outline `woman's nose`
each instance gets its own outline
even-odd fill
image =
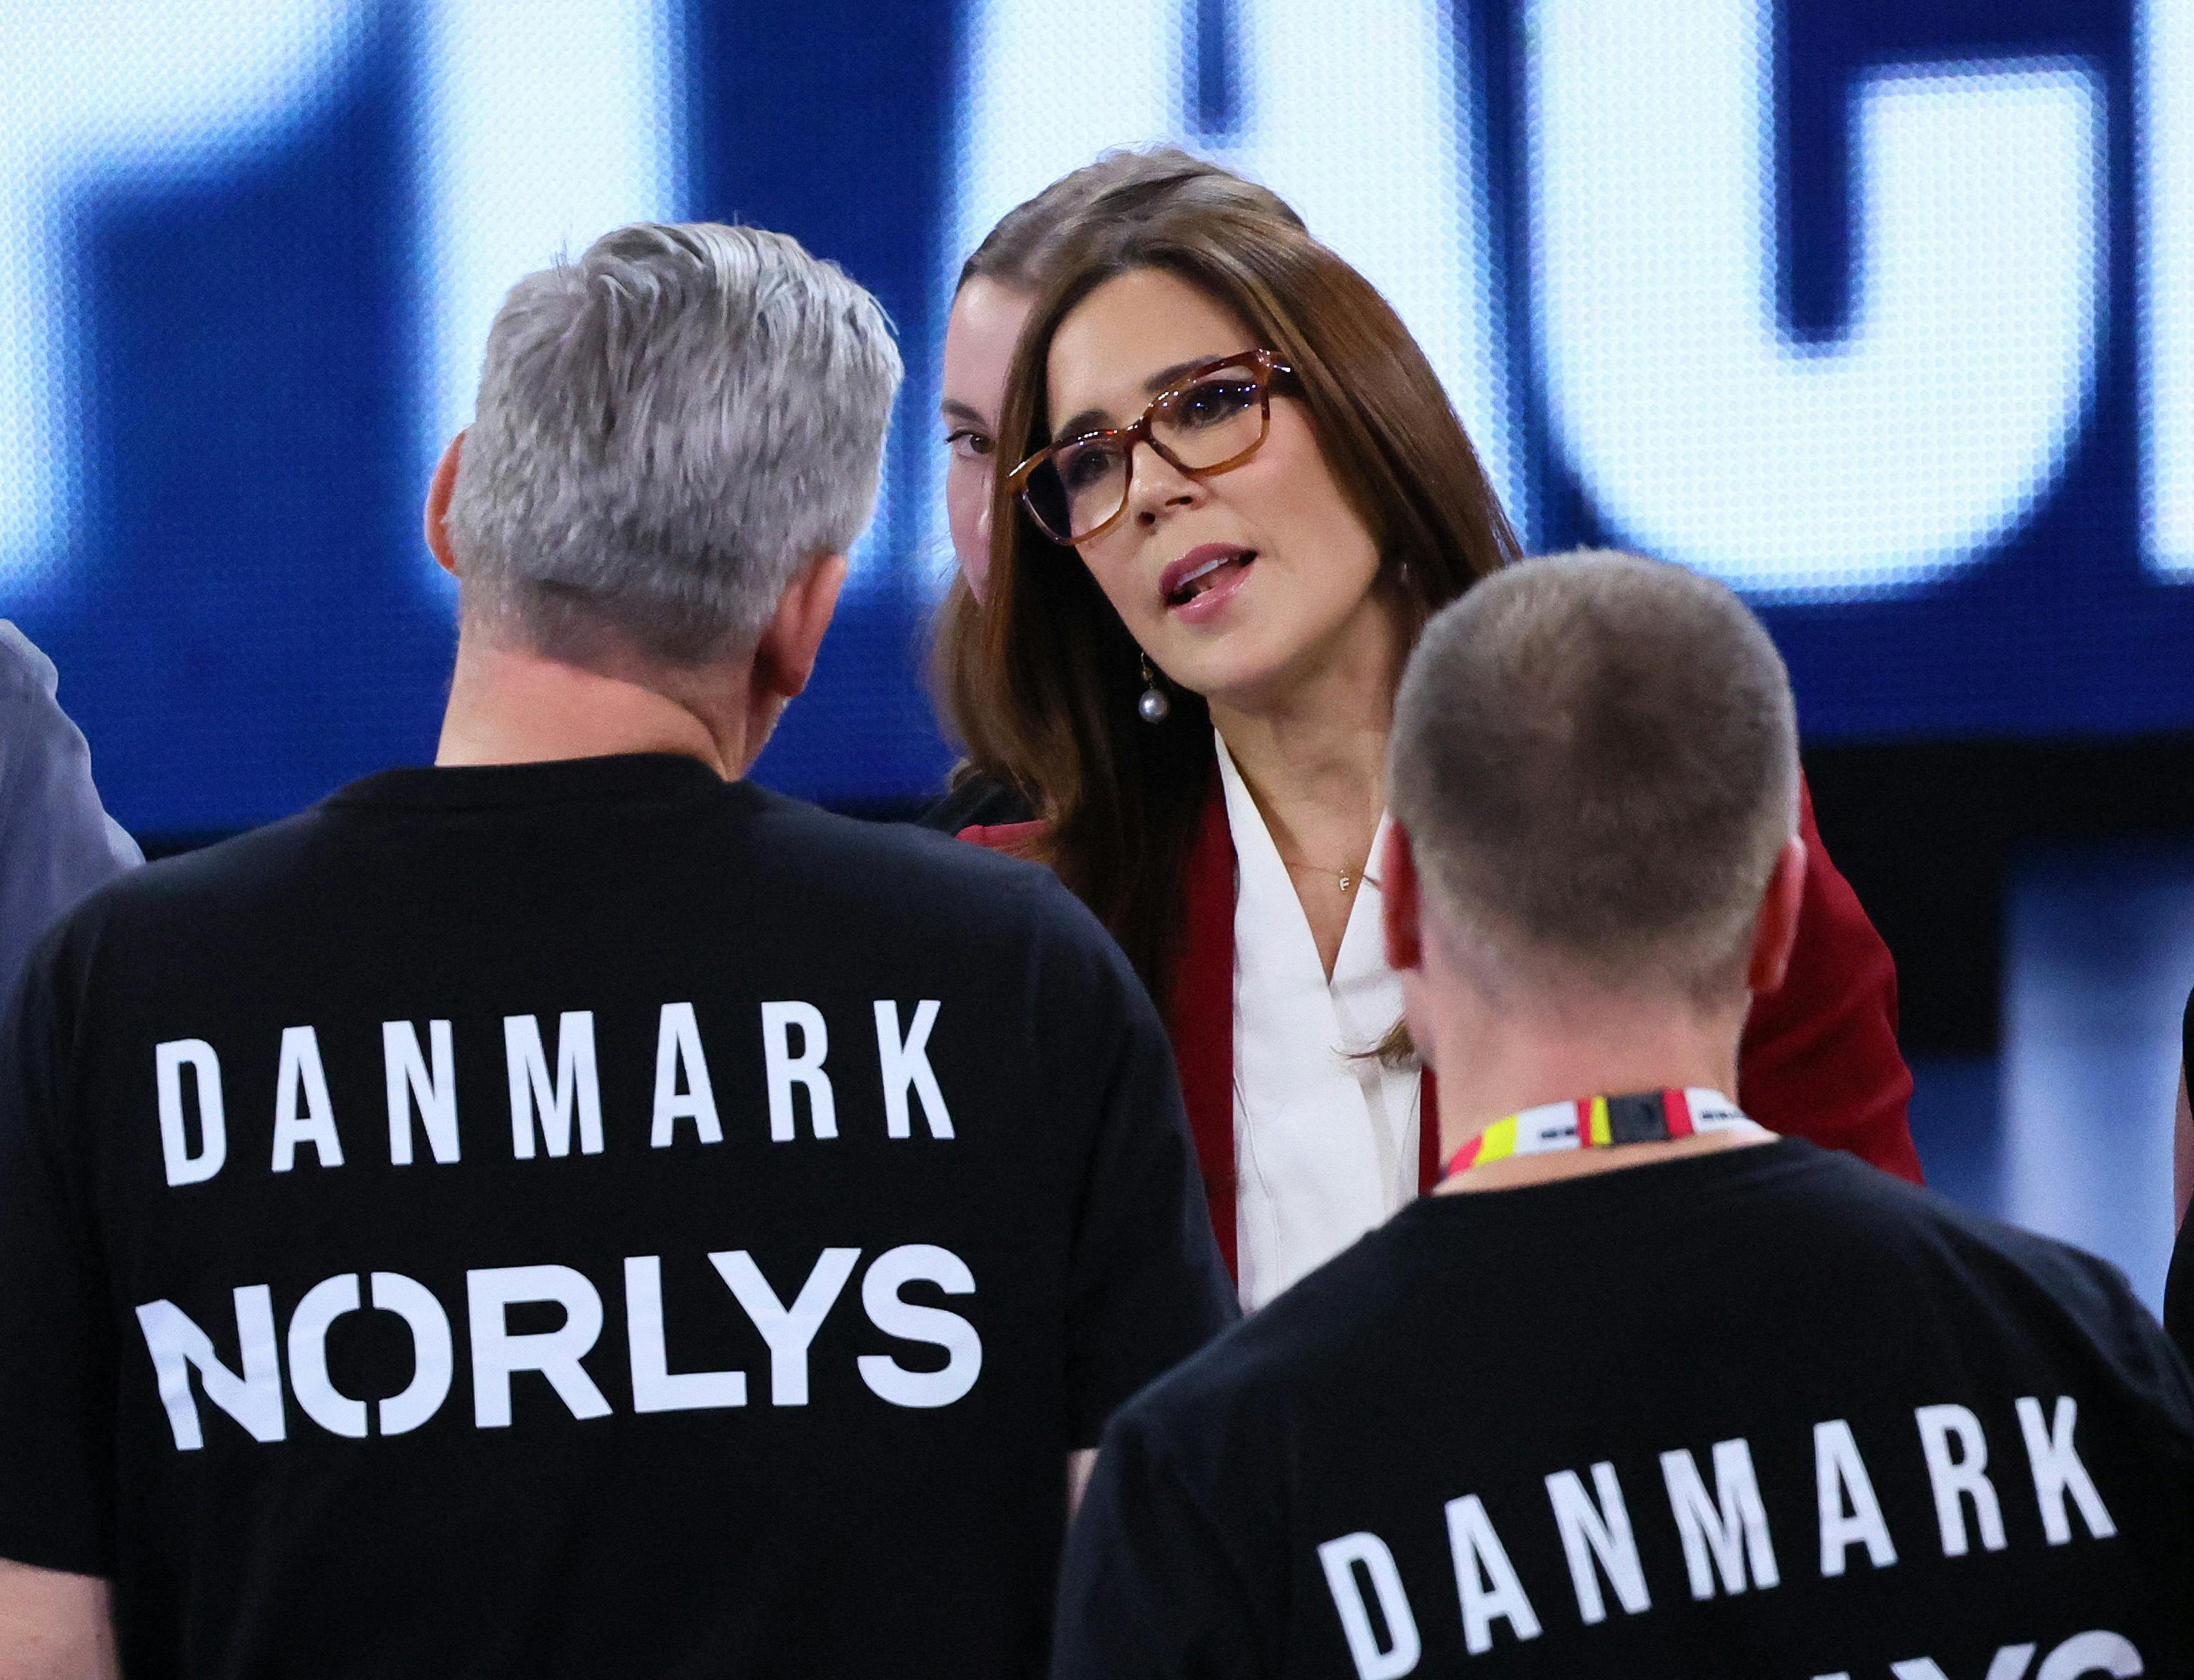
[[[1132,458],[1129,492],[1131,510],[1140,521],[1152,519],[1165,507],[1193,504],[1202,498],[1203,488],[1201,481],[1180,470],[1147,443],[1138,443]]]

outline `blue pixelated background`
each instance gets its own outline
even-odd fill
[[[1433,352],[1534,547],[1623,540],[1720,571],[1763,604],[1794,667],[1810,741],[2111,734],[2194,724],[2194,384],[2174,351],[2194,337],[2194,6],[2119,0],[1130,0],[1088,16],[993,0],[880,0],[823,9],[672,0],[128,0],[10,9],[0,21],[15,115],[0,118],[1,293],[0,606],[55,655],[117,815],[141,832],[223,831],[288,812],[361,772],[428,755],[451,644],[451,600],[416,538],[416,506],[438,439],[463,420],[486,318],[516,275],[624,218],[738,216],[791,231],[877,291],[904,335],[910,370],[882,508],[814,690],[794,710],[761,772],[780,787],[847,804],[904,802],[933,785],[947,761],[918,678],[923,624],[947,567],[936,500],[935,348],[957,258],[999,210],[1105,145],[1175,138],[1268,179],[1389,291]]]
[[[1905,968],[1909,1021],[1963,990],[2002,1010],[1954,1055],[1915,1056],[1915,1131],[1931,1175],[1952,1193],[2109,1253],[2155,1299],[2169,1235],[2169,1118],[2180,1007],[2194,977],[2194,850],[2174,840],[2017,852],[2019,802],[2076,811],[2099,800],[2064,764],[2194,724],[2194,0],[1120,0],[1071,9],[1011,0],[849,0],[835,7],[655,0],[41,0],[0,10],[0,606],[55,657],[112,809],[137,833],[176,843],[283,815],[366,771],[430,757],[453,642],[452,597],[419,538],[419,500],[440,444],[466,420],[488,319],[517,277],[629,219],[747,219],[791,232],[876,291],[901,331],[910,370],[879,507],[818,672],[757,771],[773,785],[845,807],[905,810],[950,762],[920,681],[925,624],[946,579],[935,363],[954,272],[997,214],[1106,147],[1174,140],[1266,180],[1389,295],[1428,350],[1531,548],[1618,541],[1716,572],[1761,607],[1792,665],[1825,830]],[[2116,787],[2106,803],[2138,815],[2151,790]]]

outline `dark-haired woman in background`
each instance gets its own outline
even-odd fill
[[[969,596],[944,618],[939,661],[949,707],[980,777],[1019,790],[1043,821],[970,829],[969,837],[1048,861],[1118,937],[1169,1017],[1218,1236],[1248,1306],[1257,1306],[1415,1196],[1435,1171],[1434,1091],[1392,1035],[1401,1015],[1400,978],[1385,964],[1370,860],[1383,818],[1382,770],[1394,688],[1413,640],[1433,610],[1514,555],[1514,539],[1429,363],[1378,292],[1286,215],[1244,201],[1165,203],[1161,194],[1130,219],[1084,218],[1060,249],[1018,341],[992,460],[1026,460],[1012,478],[993,474],[990,569],[980,607]],[[1919,1177],[1904,1112],[1910,1083],[1894,1043],[1894,969],[1852,895],[1821,850],[1807,807],[1803,831],[1813,860],[1790,981],[1758,1003],[1746,1041],[1740,1099],[1766,1124]]]

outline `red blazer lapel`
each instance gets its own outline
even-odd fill
[[[1421,1078],[1419,1159],[1420,1193],[1429,1193],[1439,1180],[1442,1166],[1436,1079],[1430,1067],[1424,1067]]]

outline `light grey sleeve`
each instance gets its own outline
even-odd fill
[[[26,952],[48,927],[85,894],[144,859],[135,841],[105,813],[92,780],[88,744],[57,703],[57,674],[52,663],[10,622],[0,618],[0,1000],[11,992]]]

